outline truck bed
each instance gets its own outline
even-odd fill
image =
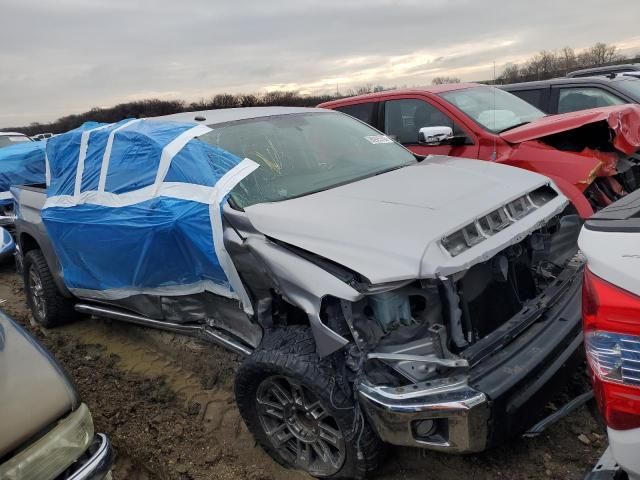
[[[607,232],[635,233],[640,232],[640,190],[637,190],[603,209],[586,221],[585,228],[592,231]]]

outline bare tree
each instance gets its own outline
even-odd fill
[[[604,43],[600,42],[594,45],[590,50],[594,60],[595,60],[595,64],[599,65],[613,62],[619,60],[623,59],[624,57],[618,53],[618,48],[614,45],[608,45]]]
[[[574,50],[570,47],[564,47],[560,52],[559,65],[560,69],[564,71],[565,74],[577,67],[577,58]]]
[[[505,67],[502,73],[496,78],[496,82],[502,84],[516,83],[516,82],[520,81],[521,74],[520,73],[520,66],[510,63],[508,63]]]
[[[257,95],[253,94],[242,94],[238,96],[239,104],[242,107],[250,107],[258,105],[260,101],[260,99]]]
[[[434,77],[432,80],[432,85],[452,84],[461,82],[460,78],[456,77],[448,76],[437,76],[439,77]]]

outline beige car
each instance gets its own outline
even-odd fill
[[[91,414],[87,406],[80,402],[77,392],[59,364],[40,344],[12,319],[0,312],[0,406],[0,480],[50,480],[61,478],[68,480],[101,480],[109,477],[112,460],[112,449],[106,434],[95,433]]]

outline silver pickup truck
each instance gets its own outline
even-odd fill
[[[379,132],[351,117],[323,109],[238,109],[183,113],[170,119],[209,126],[212,130],[196,139],[255,160],[261,166],[234,188],[222,207],[224,244],[252,307],[244,310],[235,301],[207,292],[183,297],[141,294],[134,298],[96,297],[66,287],[64,273],[41,218],[46,192],[33,186],[15,188],[17,239],[29,305],[37,322],[50,327],[80,312],[183,333],[221,344],[246,357],[236,374],[235,397],[245,422],[263,448],[279,462],[327,479],[361,477],[375,468],[387,443],[458,453],[481,451],[517,434],[534,422],[551,383],[581,345],[580,296],[582,263],[575,244],[582,223],[566,199],[546,177],[513,167],[449,157],[417,157]],[[92,246],[87,241],[81,256],[90,264]]]

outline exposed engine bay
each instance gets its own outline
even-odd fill
[[[371,292],[358,302],[340,301],[338,306],[326,309],[330,316],[341,315],[348,323],[354,343],[349,355],[354,371],[364,364],[364,373],[376,385],[400,386],[424,381],[470,366],[464,355],[465,350],[494,331],[525,308],[536,304],[536,300],[560,274],[577,252],[576,241],[582,224],[577,214],[565,214],[552,218],[544,227],[532,233],[520,242],[508,247],[489,260],[453,275],[433,280],[415,281],[389,291]]]

